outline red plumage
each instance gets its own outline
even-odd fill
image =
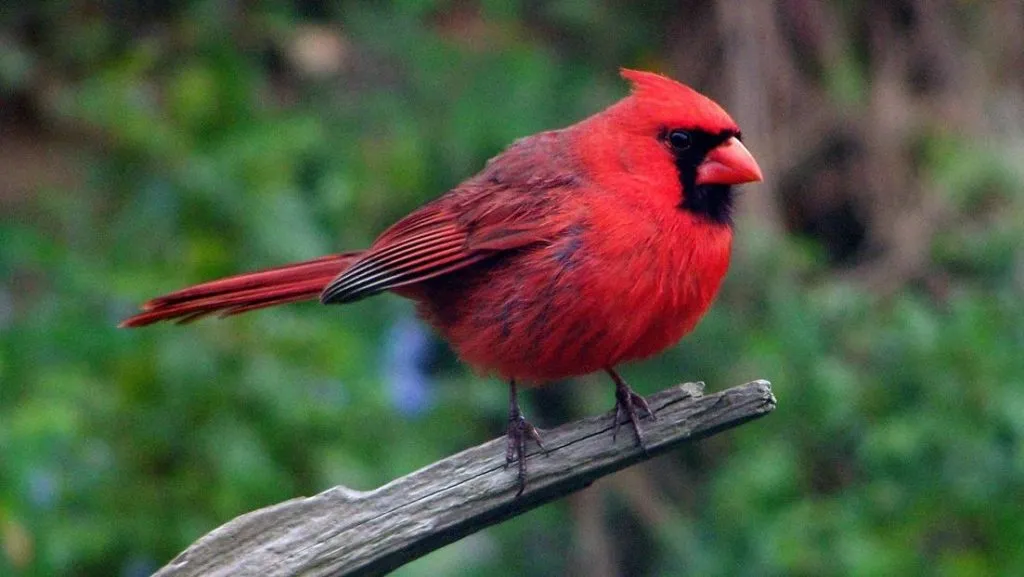
[[[619,363],[656,354],[692,330],[713,300],[728,267],[732,235],[729,213],[732,199],[731,185],[761,180],[757,164],[739,141],[739,129],[725,111],[711,100],[674,81],[652,73],[624,70],[622,75],[634,84],[632,93],[609,108],[567,128],[522,138],[489,162],[480,173],[391,226],[367,249],[206,283],[151,300],[121,326],[134,327],[165,320],[190,321],[213,312],[228,315],[319,296],[324,303],[348,303],[387,290],[414,300],[421,315],[448,341],[463,360],[481,370],[535,383],[607,369],[617,381],[619,405],[635,421],[632,393],[612,370]],[[522,444],[523,429],[513,441]]]
[[[180,323],[186,323],[213,313],[228,316],[257,309],[316,298],[328,283],[351,264],[359,256],[359,251],[335,255],[330,255],[311,260],[209,282],[179,290],[150,300],[143,304],[141,312],[120,323],[121,328],[140,327],[166,320],[174,320]]]

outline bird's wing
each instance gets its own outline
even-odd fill
[[[559,133],[551,132],[522,139],[491,161],[481,173],[434,201],[415,211],[386,230],[360,258],[330,283],[320,295],[323,303],[344,303],[453,272],[504,252],[551,241],[563,227],[565,209],[559,200],[578,186],[577,168],[562,143]]]

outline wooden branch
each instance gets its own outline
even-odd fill
[[[769,382],[757,381],[705,396],[702,383],[677,385],[647,398],[658,419],[642,421],[648,446],[646,455],[636,444],[629,426],[622,428],[613,443],[611,414],[587,418],[542,433],[548,453],[535,449],[527,456],[528,480],[524,493],[518,498],[515,466],[505,469],[505,437],[493,440],[432,464],[373,491],[361,492],[338,486],[310,498],[298,498],[245,514],[206,534],[157,573],[161,577],[212,576],[322,576],[379,575],[474,532],[585,487],[598,478],[674,448],[682,443],[706,437],[769,413],[776,405]]]

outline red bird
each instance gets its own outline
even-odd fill
[[[464,361],[481,370],[499,374],[510,382],[507,463],[519,460],[520,492],[525,481],[525,444],[528,437],[540,443],[538,431],[524,419],[517,402],[516,381],[534,384],[604,370],[616,384],[616,426],[625,414],[643,446],[637,408],[655,418],[643,398],[632,391],[614,369],[618,364],[655,355],[692,330],[714,299],[729,265],[732,235],[733,185],[762,180],[761,170],[741,141],[739,127],[718,104],[688,87],[655,73],[622,70],[622,76],[632,83],[633,93],[608,108],[567,128],[522,138],[491,160],[481,172],[392,225],[366,250],[338,254],[189,287],[151,300],[120,326],[136,327],[173,319],[184,323],[215,312],[223,316],[319,297],[323,304],[349,303],[389,290],[416,302],[419,314],[445,338]]]

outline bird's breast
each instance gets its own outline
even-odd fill
[[[731,247],[731,230],[727,227],[700,222],[681,212],[678,220],[619,230],[602,239],[595,253],[601,255],[594,263],[595,277],[603,270],[594,293],[604,295],[601,303],[604,313],[614,316],[615,328],[607,345],[610,364],[648,357],[666,349],[692,330],[709,307],[720,287],[729,263]]]
[[[731,232],[725,226],[708,230],[678,225],[666,227],[646,223],[611,225],[591,220],[570,226],[552,242],[427,282],[416,297],[422,315],[445,337],[464,361],[486,372],[536,383],[594,372],[630,360],[647,357],[669,347],[690,331],[708,308],[728,267]]]

